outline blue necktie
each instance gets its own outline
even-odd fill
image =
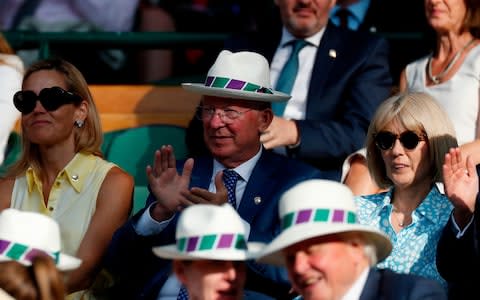
[[[278,78],[276,86],[276,90],[289,94],[292,89],[298,72],[299,64],[299,60],[298,55],[301,49],[302,49],[309,43],[302,39],[297,39],[292,41],[287,44],[292,46],[292,50],[289,58],[285,64]],[[274,114],[278,116],[282,116],[286,105],[287,101],[282,102],[273,102],[272,107]]]
[[[228,199],[228,203],[230,203],[236,211],[236,195],[235,197],[236,184],[238,180],[239,176],[235,171],[227,169],[223,169],[223,178],[224,184],[227,190]]]
[[[178,294],[177,299],[178,300],[186,300],[190,299],[188,297],[188,292],[185,286],[183,285],[182,285]]]

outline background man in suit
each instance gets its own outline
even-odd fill
[[[270,103],[289,100],[289,95],[271,89],[268,61],[258,53],[222,51],[208,73],[205,82],[201,84],[183,84],[184,89],[204,95],[198,117],[202,120],[204,141],[210,153],[207,157],[186,160],[182,172],[178,174],[172,146],[165,146],[156,152],[153,167],[146,167],[151,193],[147,201],[147,207],[141,211],[115,234],[107,259],[110,270],[118,279],[118,296],[127,299],[154,299],[165,296],[177,296],[180,285],[171,274],[171,263],[153,256],[151,247],[173,243],[175,239],[175,225],[181,208],[198,203],[217,203],[225,201],[225,193],[215,193],[222,185],[222,175],[227,189],[228,200],[237,210],[239,214],[251,227],[249,241],[268,242],[280,232],[280,224],[276,215],[278,200],[282,192],[300,181],[321,176],[319,171],[308,165],[265,150],[259,140],[260,133],[268,127],[273,117]],[[247,262],[246,299],[266,299],[268,294],[277,299],[285,298],[290,288],[285,270],[251,262]],[[236,186],[229,185],[236,180]]]
[[[478,173],[480,166],[475,167],[471,159],[462,157],[459,147],[446,154],[443,171],[445,191],[454,206],[450,220],[445,227],[437,247],[437,267],[440,274],[447,280],[449,287],[449,299],[472,299],[478,292],[478,285],[480,281],[480,202]]]
[[[388,46],[385,40],[366,32],[356,32],[339,28],[329,22],[329,13],[335,4],[336,0],[276,0],[283,26],[267,32],[261,32],[257,35],[235,36],[226,43],[226,48],[240,50],[248,49],[261,53],[271,61],[272,82],[276,89],[292,94],[292,98],[285,107],[283,112],[279,111],[268,128],[262,134],[261,141],[267,149],[276,148],[276,151],[285,152],[290,156],[298,158],[315,166],[324,172],[324,178],[339,180],[343,161],[347,156],[363,146],[367,128],[374,111],[380,102],[388,97],[392,83],[388,63]],[[285,89],[285,84],[278,84],[295,46],[300,39],[304,45],[298,52],[298,68],[297,75],[289,76],[290,87]]]
[[[386,269],[378,270],[372,267],[391,253],[392,246],[387,236],[379,230],[369,226],[357,224],[356,211],[352,192],[344,185],[333,181],[313,179],[297,184],[283,195],[279,204],[279,217],[282,221],[282,231],[264,250],[258,260],[263,262],[286,266],[294,289],[306,299],[358,299],[362,300],[393,299],[447,299],[443,289],[436,281],[413,275],[398,274]]]

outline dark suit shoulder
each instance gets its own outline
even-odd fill
[[[336,36],[338,39],[342,40],[342,43],[349,44],[355,44],[359,47],[367,47],[370,45],[376,45],[380,43],[387,44],[387,40],[383,37],[379,35],[365,31],[356,31],[348,29],[341,28],[337,26],[330,22],[327,27],[325,34],[332,35]]]
[[[285,175],[290,173],[290,176],[294,176],[297,174],[309,174],[313,177],[320,176],[320,171],[314,167],[300,160],[291,158],[281,155],[269,150],[263,150],[265,151],[263,159],[265,159],[265,162],[277,171]]]
[[[407,299],[412,300],[419,299],[447,299],[446,292],[442,286],[436,281],[419,276],[410,274],[398,274],[388,269],[374,270],[380,275],[378,281],[379,281],[378,288],[379,291],[377,299]],[[368,289],[367,284],[364,289]]]

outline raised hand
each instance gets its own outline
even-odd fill
[[[149,184],[152,192],[157,200],[156,204],[151,211],[153,218],[159,221],[165,220],[171,217],[177,211],[190,202],[186,199],[183,193],[188,190],[194,162],[191,158],[186,161],[181,175],[177,172],[175,156],[172,146],[167,145],[156,151],[154,157],[154,163],[153,167],[147,166],[146,171]]]
[[[196,187],[192,187],[188,192],[182,192],[183,196],[190,202],[184,204],[188,205],[201,203],[206,204],[211,204],[220,205],[226,203],[228,198],[227,194],[227,190],[223,182],[222,175],[223,177],[223,172],[216,173],[215,180],[216,192],[214,193],[208,191],[208,190]]]
[[[445,156],[445,160],[443,166],[443,173],[445,192],[447,196],[454,206],[454,218],[458,225],[462,227],[468,223],[474,211],[476,198],[479,190],[478,181],[478,175],[470,156],[467,156],[466,161],[463,158],[459,148],[452,148]]]

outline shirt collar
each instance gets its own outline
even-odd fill
[[[433,223],[437,223],[441,220],[444,210],[440,209],[433,209],[437,207],[442,204],[441,203],[442,198],[446,198],[439,190],[437,185],[435,183],[432,188],[426,197],[417,208],[415,211],[419,214],[424,216],[428,219]],[[449,200],[444,200],[447,201]]]
[[[233,169],[235,171],[240,175],[241,179],[247,182],[248,182],[250,176],[255,166],[261,155],[262,151],[263,151],[261,146],[260,149],[255,156],[252,157],[252,158]],[[216,174],[226,168],[225,166],[224,166],[219,162],[215,159],[214,158],[213,174]]]
[[[57,179],[65,177],[78,194],[82,191],[86,179],[95,162],[95,156],[89,155],[82,153],[77,153],[71,161],[61,170],[57,176]],[[26,172],[26,177],[28,188],[30,194],[35,186],[41,187],[42,185],[41,181],[38,176],[35,172],[32,167],[29,167]]]
[[[347,8],[355,19],[356,19],[358,23],[362,23],[368,10],[369,4],[370,6],[370,0],[360,0],[353,4],[349,5],[348,6]],[[336,12],[342,8],[340,5],[336,5],[330,12],[330,16],[335,16]]]
[[[323,27],[320,31],[311,36],[303,39],[309,43],[309,44],[314,46],[318,48],[319,45],[322,37],[323,37],[325,31],[325,27]],[[282,31],[282,35],[280,43],[280,47],[283,47],[293,40],[298,39],[292,35],[286,28],[287,27],[283,27]]]
[[[445,197],[441,192],[437,184],[433,184],[432,188],[424,199],[420,204],[413,212],[419,214],[429,219],[433,223],[438,222],[441,218],[442,209],[431,209],[434,207],[438,207],[440,199]],[[383,204],[381,209],[392,206],[391,202],[392,199],[393,187],[387,191],[383,200]]]
[[[359,277],[358,277],[350,288],[345,294],[342,298],[342,300],[354,300],[359,299],[363,290],[365,284],[367,280],[370,268],[366,267],[362,272]]]

